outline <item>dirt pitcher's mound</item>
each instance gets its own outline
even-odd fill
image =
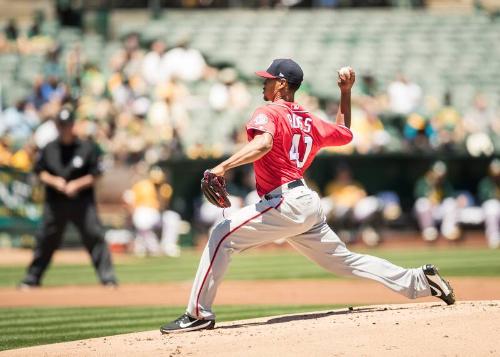
[[[217,324],[215,330],[161,336],[159,330],[28,348],[3,352],[11,356],[176,356],[275,356],[279,354],[289,356],[478,356],[500,355],[500,301],[461,302],[449,307],[439,303],[429,303],[373,306],[273,317]]]

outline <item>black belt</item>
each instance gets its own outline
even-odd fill
[[[287,183],[286,186],[289,190],[300,186],[304,186],[304,184],[302,180],[301,179],[297,179],[297,180]],[[269,193],[263,196],[267,200],[269,200],[277,196],[270,195]]]

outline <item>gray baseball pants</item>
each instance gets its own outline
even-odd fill
[[[284,238],[298,251],[325,269],[339,275],[363,277],[378,281],[392,290],[412,299],[431,295],[427,280],[421,268],[407,269],[395,265],[386,260],[372,256],[351,252],[326,223],[318,194],[304,185],[288,190],[284,184],[265,196],[259,203],[244,207],[216,225],[212,230],[207,244],[202,255],[193,285],[187,310],[188,315],[200,319],[215,319],[212,307],[218,287],[222,280],[234,252],[238,252],[280,239]]]

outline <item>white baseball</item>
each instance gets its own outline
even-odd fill
[[[350,77],[350,67],[343,67],[338,70],[339,77],[344,77],[345,79],[349,79]]]

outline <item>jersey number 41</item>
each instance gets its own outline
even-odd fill
[[[291,147],[289,152],[289,156],[290,160],[295,161],[298,168],[302,168],[307,161],[307,159],[311,151],[313,141],[312,137],[306,135],[298,134],[293,134]],[[305,151],[301,152],[300,153],[299,148],[304,150],[304,146],[300,147],[301,137],[305,145]],[[302,160],[299,159],[302,155]]]

